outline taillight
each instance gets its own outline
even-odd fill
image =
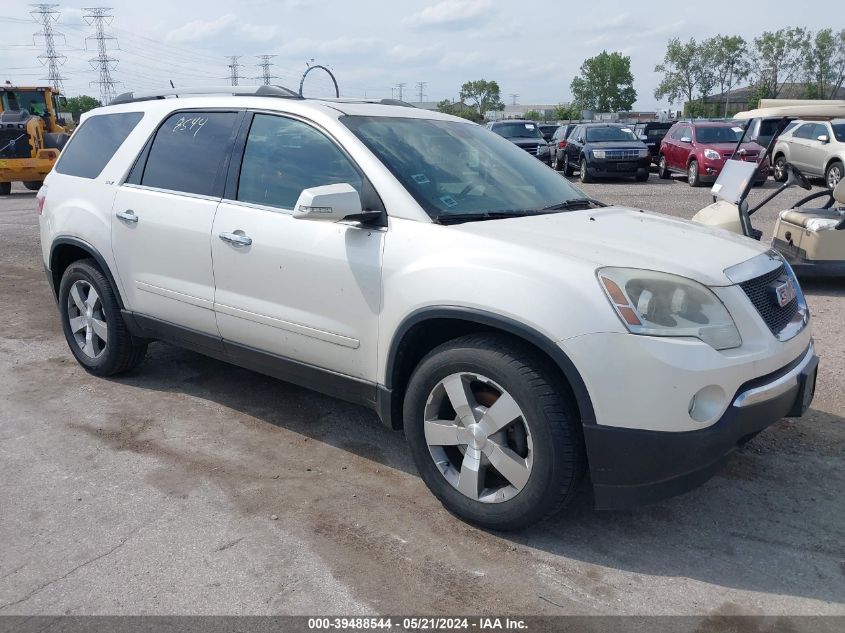
[[[47,190],[46,186],[42,186],[38,192],[36,196],[36,200],[38,212],[40,216],[43,212],[43,210],[46,198],[46,194]]]
[[[558,147],[562,149],[567,147],[567,143],[568,144],[566,140],[560,140],[558,146]]]

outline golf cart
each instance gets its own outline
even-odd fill
[[[700,210],[692,219],[698,223],[727,230],[759,240],[763,233],[753,227],[750,219],[753,214],[789,187],[797,185],[807,190],[812,188],[808,179],[791,163],[785,163],[786,181],[755,206],[749,207],[747,197],[752,188],[758,164],[770,157],[781,133],[792,120],[828,120],[845,118],[845,102],[826,102],[815,104],[787,105],[757,109],[739,113],[734,119],[747,122],[731,157],[725,164],[711,191],[715,202]],[[845,276],[845,187],[842,180],[834,190],[826,189],[807,196],[779,214],[773,234],[772,246],[788,261],[798,276]],[[740,160],[740,148],[754,121],[760,119],[775,122],[774,134],[764,152],[758,158],[758,163]]]

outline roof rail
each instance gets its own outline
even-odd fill
[[[414,108],[417,108],[413,104],[396,99],[382,98],[366,98],[344,97],[313,97],[309,99],[334,103],[365,104],[371,104],[390,105]]]
[[[236,86],[212,87],[182,88],[140,93],[130,92],[122,93],[109,103],[113,105],[166,98],[170,97],[177,98],[181,96],[216,95],[251,96],[258,96],[297,99],[303,99],[301,95],[283,86],[267,85],[259,86]]]

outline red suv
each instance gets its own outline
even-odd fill
[[[687,174],[689,185],[693,187],[716,180],[726,160],[730,158],[742,133],[742,128],[730,123],[722,122],[679,122],[674,124],[661,142],[658,164],[658,171],[660,178],[669,179],[672,172]],[[739,151],[739,159],[756,162],[765,149],[753,141],[744,142]],[[768,177],[769,171],[768,158],[759,167],[754,185],[762,185]]]

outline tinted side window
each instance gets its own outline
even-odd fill
[[[214,195],[215,184],[218,180],[218,175],[231,148],[234,125],[238,115],[233,112],[181,112],[170,116],[158,130],[150,150],[141,181],[142,185],[181,192],[203,195]]]
[[[278,116],[255,114],[246,144],[239,180],[237,200],[293,210],[295,203],[303,189],[331,184],[348,183],[362,193],[362,178],[345,154],[327,136],[303,122]]]
[[[68,175],[92,179],[98,177],[110,159],[143,117],[141,112],[106,114],[89,117],[74,134],[71,140],[64,149],[55,168],[57,172]]]
[[[805,123],[798,128],[793,134],[794,137],[808,139],[812,137],[812,132],[815,127],[815,123]]]

